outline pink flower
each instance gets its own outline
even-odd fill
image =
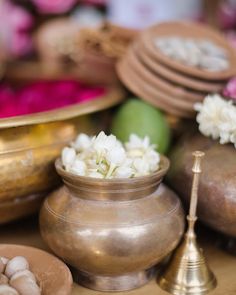
[[[227,97],[236,101],[236,77],[235,77],[231,79],[227,84],[223,91],[223,95]]]
[[[64,13],[70,10],[77,1],[78,0],[32,0],[37,7],[39,11],[40,12],[46,14],[55,14]]]
[[[227,0],[221,3],[218,13],[218,21],[222,29],[229,29],[233,28],[236,24],[236,5],[231,1],[227,1]]]
[[[84,0],[81,2],[87,3],[85,4],[100,5],[106,5],[108,1],[109,0]]]
[[[81,84],[77,81],[39,81],[25,86],[18,89],[13,89],[7,85],[0,85],[0,118],[10,117],[14,116],[40,112],[45,111],[56,109],[70,105],[92,100],[97,98],[105,93],[105,89],[98,87],[85,86]]]
[[[232,30],[229,31],[227,31],[225,36],[226,36],[227,39],[236,50],[236,32]]]
[[[27,53],[31,50],[32,42],[28,32],[31,28],[33,24],[33,19],[31,15],[25,10],[21,7],[13,4],[8,0],[2,0],[0,3],[0,32],[1,40],[3,44],[3,48],[11,55],[18,57]]]

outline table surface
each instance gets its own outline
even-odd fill
[[[209,231],[204,230],[200,234],[200,238],[204,237],[203,241],[201,241],[201,246],[203,247],[205,255],[211,268],[217,277],[218,285],[216,289],[209,294],[215,295],[236,295],[236,257],[232,256],[215,246],[216,240],[214,235]],[[19,244],[32,246],[47,250],[47,247],[42,240],[39,233],[36,217],[32,218],[9,225],[0,226],[0,242],[3,243]],[[119,294],[140,295],[163,295],[168,294],[160,289],[154,279],[150,283],[143,287],[132,291],[119,293]],[[73,285],[72,295],[81,295],[118,294],[116,293],[107,293],[94,291],[86,289],[76,284]]]

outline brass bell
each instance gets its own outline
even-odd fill
[[[179,246],[175,251],[173,255],[158,279],[158,282],[161,288],[174,295],[202,295],[207,293],[216,287],[217,283],[215,276],[208,267],[201,248],[198,245],[196,239],[196,235],[194,231],[194,226],[197,219],[196,214],[198,195],[199,178],[201,173],[201,160],[205,153],[198,151],[193,152],[194,160],[194,164],[192,170],[194,174],[193,179],[189,215],[187,216],[188,228],[183,240]]]

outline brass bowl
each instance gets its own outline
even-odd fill
[[[68,263],[79,270],[78,282],[89,288],[104,291],[122,291],[136,288],[146,283],[153,275],[154,266],[159,262],[175,248],[181,238],[184,228],[184,217],[180,201],[174,193],[162,185],[158,187],[169,166],[168,158],[161,157],[161,170],[148,176],[126,179],[116,179],[106,180],[77,176],[65,171],[62,166],[60,160],[55,161],[57,172],[62,176],[65,186],[52,193],[45,201],[40,214],[40,223],[42,236],[51,249]]]
[[[35,194],[39,194],[47,192],[59,184],[60,180],[55,171],[54,166],[54,161],[59,155],[63,147],[75,137],[78,132],[82,132],[91,133],[97,131],[89,118],[89,114],[103,110],[121,102],[124,97],[124,93],[122,89],[114,87],[107,89],[107,93],[103,96],[94,100],[84,103],[74,105],[51,111],[5,119],[0,119],[0,203],[12,200],[16,198],[23,198]]]
[[[9,201],[3,202],[0,203],[0,224],[3,224],[8,223],[21,218],[25,217],[29,215],[32,215],[38,212],[40,208],[45,197],[45,193],[40,194],[31,195],[21,198],[17,198]]]

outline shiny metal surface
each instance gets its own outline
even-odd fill
[[[78,282],[79,284],[92,289],[100,291],[107,291],[105,292],[114,291],[127,291],[131,289],[135,289],[144,285],[150,281],[156,273],[156,269],[157,268],[153,267],[146,270],[145,270],[133,273],[117,276],[101,276],[87,273],[80,271],[79,270]]]
[[[89,115],[91,113],[105,109],[118,103],[123,99],[124,93],[121,88],[115,87],[107,90],[107,94],[102,97],[92,101],[51,111],[29,115],[14,117],[7,119],[0,119],[0,202],[10,201],[16,198],[22,198],[34,194],[47,192],[52,189],[60,183],[60,179],[56,173],[54,166],[54,161],[60,154],[62,148],[75,138],[79,132],[92,133],[97,132],[97,128],[91,122]]]
[[[130,179],[102,180],[75,176],[63,171],[59,160],[56,164],[56,167],[66,185],[50,195],[44,203],[40,216],[41,234],[48,245],[57,255],[82,272],[80,276],[80,282],[92,289],[120,291],[135,288],[145,283],[151,277],[143,275],[145,271],[149,270],[175,248],[181,238],[184,228],[184,217],[180,201],[174,193],[162,185],[158,188],[160,182],[168,168],[168,160],[163,157],[161,161],[162,166],[160,172],[144,177]],[[90,278],[85,280],[84,272]]]
[[[196,237],[194,230],[195,223],[197,219],[196,213],[198,197],[198,192],[199,180],[201,172],[201,158],[205,155],[204,152],[196,151],[193,153],[194,161],[192,171],[194,175],[192,184],[189,214],[187,217],[188,223],[188,229],[182,242],[175,252],[169,263],[163,273],[158,280],[160,287],[165,290],[174,295],[202,295],[206,294],[216,287],[217,282],[214,275],[208,267],[202,251],[197,244]]]
[[[215,230],[228,236],[236,238],[236,180],[236,164],[235,149],[232,144],[227,144],[223,145],[218,142],[193,131],[191,134],[188,134],[175,146],[170,154],[171,166],[167,176],[168,183],[188,205],[190,201],[191,180],[192,176],[191,165],[192,151],[198,149],[203,150],[206,154],[202,166],[202,175],[200,179],[199,186],[198,216],[200,220]]]
[[[54,161],[60,153],[62,148],[76,136],[78,130],[88,132],[93,129],[87,117],[83,116],[76,119],[67,121],[33,125],[14,128],[9,128],[0,130],[0,202],[9,201],[18,198],[22,198],[33,194],[40,193],[51,190],[61,182],[54,168]]]

